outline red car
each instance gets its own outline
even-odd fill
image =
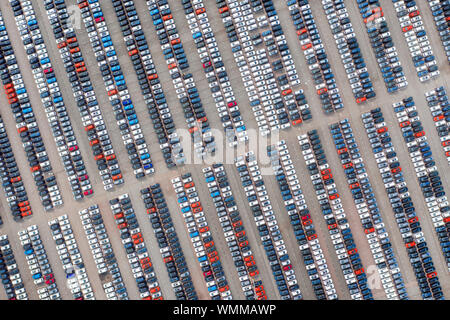
[[[87,196],[92,194],[93,192],[93,190],[91,189],[84,191],[84,195]]]
[[[324,88],[317,90],[317,94],[319,94],[319,95],[324,93],[327,92],[327,88]]]
[[[312,47],[312,43],[308,43],[302,46],[302,50],[306,50]]]
[[[307,220],[311,218],[311,217],[309,213],[303,216],[301,216],[302,221],[303,220]]]
[[[233,227],[236,228],[242,225],[242,221],[240,220],[238,221],[233,223]]]
[[[414,134],[414,135],[416,138],[421,137],[426,134],[425,133],[424,131],[421,131]]]
[[[115,216],[115,219],[120,219],[124,217],[124,213],[123,212],[119,212],[121,213],[117,213]]]
[[[331,230],[336,228],[337,226],[337,224],[335,223],[333,224],[328,225],[328,229]]]
[[[247,246],[249,242],[248,241],[247,239],[246,241],[244,241],[240,243],[239,244],[239,245],[241,248]]]
[[[69,147],[69,151],[72,151],[70,152],[78,150],[78,146],[77,145]]]
[[[311,241],[317,238],[317,235],[316,234],[312,234],[312,235],[307,237],[308,241]]]
[[[290,263],[289,265],[283,266],[283,270],[286,271],[288,271],[292,269],[292,265]]]
[[[306,30],[308,29],[304,28],[302,29],[301,29],[297,31],[297,35],[300,35],[308,31]]]
[[[219,261],[219,257],[217,256],[214,257],[209,260],[211,264],[212,263]]]
[[[310,219],[309,219],[302,221],[302,222],[304,226],[308,226],[308,225],[312,224],[312,220]]]
[[[414,223],[418,221],[418,217],[417,216],[409,219],[408,220],[409,223]]]
[[[410,13],[409,14],[410,19],[411,18],[416,16],[419,15],[420,11],[419,10],[415,10],[417,11],[414,11]]]
[[[200,207],[201,205],[202,204],[198,201],[196,202],[195,202],[192,204],[191,205],[192,208]]]
[[[402,127],[402,128],[410,125],[410,121],[408,120],[405,121],[400,123],[400,127]]]
[[[208,271],[203,273],[204,277],[206,277],[212,275],[212,271],[210,270]]]
[[[353,189],[359,187],[359,183],[357,182],[355,183],[350,185],[350,189]]]
[[[407,32],[411,30],[413,27],[412,25],[408,25],[408,26],[402,28],[403,33],[404,32]]]
[[[283,96],[287,95],[291,93],[292,93],[292,89],[285,89],[287,90],[283,90],[282,93]]]
[[[356,103],[361,103],[367,100],[367,98],[365,97],[361,97],[363,98],[358,98],[356,99]]]
[[[254,277],[260,273],[258,272],[260,271],[257,270],[253,271],[249,273],[251,277]]]
[[[413,240],[412,242],[407,243],[406,246],[408,248],[414,247],[416,244]]]
[[[240,238],[241,237],[242,237],[246,234],[244,230],[242,231],[241,231],[237,233],[236,232],[236,237]]]
[[[335,193],[337,194],[330,195],[329,199],[331,200],[335,200],[335,199],[339,198],[339,194]]]
[[[231,101],[233,102],[229,102],[228,105],[229,108],[233,107],[237,105],[235,101]]]
[[[401,167],[396,167],[398,168],[391,169],[392,174],[393,173],[397,173],[401,171],[402,170]]]
[[[200,8],[195,11],[197,15],[199,15],[205,12],[206,11],[204,7]]]
[[[344,164],[343,167],[345,169],[347,169],[353,166],[353,164],[351,163],[346,163],[348,164]]]

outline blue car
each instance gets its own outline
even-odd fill
[[[190,211],[190,207],[188,206],[186,207],[185,207],[181,209],[182,213],[186,213]]]
[[[116,54],[115,50],[111,50],[106,53],[106,55],[109,57],[117,55]]]
[[[41,273],[35,273],[37,274],[33,274],[32,278],[35,280],[40,279],[42,277]]]

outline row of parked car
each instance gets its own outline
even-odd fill
[[[48,222],[51,231],[52,237],[56,245],[56,249],[64,270],[67,281],[67,284],[75,300],[94,300],[95,298],[86,270],[84,263],[75,238],[67,215],[62,215]]]
[[[350,19],[345,4],[343,0],[322,0],[322,4],[326,15],[334,38],[351,87],[356,103],[361,103],[376,96],[374,91],[372,82],[369,76],[367,68]]]
[[[175,125],[162,88],[149,48],[148,43],[145,36],[133,1],[119,0],[114,0],[113,4],[127,50],[135,71],[144,100],[147,107],[152,124],[158,139],[161,150],[167,167],[172,168],[178,165],[182,165],[186,160],[180,145],[180,140],[177,134]]]
[[[116,185],[123,183],[123,179],[120,178],[120,170],[112,144],[96,97],[82,53],[79,47],[75,32],[70,23],[68,12],[64,1],[58,0],[45,0],[45,8],[61,58],[72,89],[73,95],[77,105],[85,131],[87,135],[103,184],[105,190],[111,190]],[[79,147],[75,145],[69,148],[69,152],[76,151]]]
[[[215,152],[215,147],[216,143],[212,134],[208,119],[192,74],[188,72],[189,68],[189,64],[167,0],[149,0],[147,3],[148,10],[157,34],[163,54],[167,64],[175,92],[182,107],[189,131],[193,140],[195,152],[198,157],[204,157],[208,154]]]
[[[299,300],[303,298],[284,240],[269,198],[254,152],[250,151],[244,155],[240,156],[235,159],[235,164],[249,205],[267,258],[280,296],[283,301],[288,299]]]
[[[420,225],[411,196],[400,165],[399,161],[380,108],[376,108],[361,115],[367,135],[375,134],[368,139],[376,160],[378,158],[377,165],[379,171],[391,206],[394,212],[394,216],[402,237],[422,295],[423,299],[432,299],[434,293],[436,298],[442,297],[441,287],[433,263],[424,234]]]
[[[424,24],[417,6],[415,0],[392,0],[399,21],[411,55],[420,81],[423,82],[427,81],[434,77],[436,77],[440,74],[428,37],[424,28]]]
[[[235,61],[240,73],[260,134],[267,135],[272,131],[290,127],[289,114],[293,115],[294,124],[301,122],[297,102],[289,101],[289,106],[285,106],[284,98],[280,94],[280,87],[286,88],[285,95],[290,95],[293,91],[288,87],[286,75],[280,76],[278,86],[273,69],[283,67],[282,62],[273,68],[268,58],[279,54],[278,50],[270,30],[266,30],[265,37],[257,30],[268,25],[266,16],[262,16],[255,20],[251,7],[247,1],[241,5],[236,1],[217,1],[217,6],[224,25]],[[265,47],[258,49],[261,44]],[[267,39],[263,45],[263,38]],[[278,41],[283,41],[280,37]],[[287,50],[287,46],[282,47]]]
[[[404,283],[393,247],[381,215],[364,162],[357,144],[348,119],[344,119],[336,123],[330,124],[330,129],[337,153],[341,161],[354,202],[375,263],[380,277],[380,281],[388,300],[408,299],[408,295]]]
[[[267,146],[267,153],[270,158],[272,168],[279,187],[282,199],[290,220],[307,272],[309,278],[311,282],[316,298],[320,300],[328,299],[333,300],[338,298],[334,284],[314,226],[312,218],[303,193],[288,149],[285,140],[281,140],[275,145]]]
[[[227,141],[230,146],[235,146],[239,142],[243,142],[248,140],[246,128],[237,104],[233,89],[229,80],[227,72],[212,29],[208,19],[207,13],[202,0],[198,1],[190,0],[185,0],[183,5],[185,14],[194,40],[195,45],[201,61],[216,108],[226,134]]]
[[[102,9],[98,0],[76,0],[80,9],[82,18],[102,76],[109,100],[113,109],[116,121],[132,167],[136,178],[138,179],[150,174],[154,173],[154,168],[139,120],[135,110],[117,54],[108,29]]]
[[[43,106],[60,156],[69,181],[73,196],[77,201],[94,192],[81,154],[78,145],[74,132],[54,70],[52,65],[41,33],[39,27],[31,1],[15,1],[13,0],[9,2],[13,8],[16,24],[22,40],[32,72],[35,83],[40,95],[41,101]],[[36,51],[40,48],[40,52]]]
[[[177,300],[197,300],[198,298],[196,291],[193,285],[192,278],[182,249],[165,199],[159,184],[155,184],[140,191],[150,222],[152,225],[162,258],[167,270],[171,284]]]
[[[256,48],[264,43],[268,51],[268,55],[276,75],[276,81],[287,109],[291,123],[294,126],[302,123],[303,121],[311,119],[310,107],[307,103],[305,98],[297,99],[297,95],[303,95],[303,90],[298,88],[300,81],[299,75],[297,71],[285,36],[279,18],[272,1],[251,1],[255,17],[262,32],[250,36]],[[267,26],[270,30],[265,30]],[[235,1],[234,5],[238,4]]]
[[[194,249],[195,254],[200,265],[209,295],[214,300],[232,300],[231,292],[222,267],[219,254],[216,248],[201,202],[192,177],[190,173],[186,173],[181,176],[170,179],[177,196],[177,201],[185,221],[186,227]]]
[[[441,144],[448,162],[450,165],[450,132],[449,128],[450,124],[450,105],[447,94],[446,89],[442,86],[429,91],[425,93],[426,100],[432,116],[435,123],[436,128]]]
[[[396,47],[395,47],[381,6],[378,0],[356,0],[359,10],[364,22],[368,34],[370,39],[372,49],[375,56],[388,92],[389,93],[395,92],[402,88],[406,88],[408,83],[404,74],[403,68],[399,59]]]
[[[450,207],[439,173],[438,169],[433,158],[432,152],[419,117],[414,101],[412,97],[408,97],[399,102],[392,104],[401,129],[404,140],[408,148],[410,157],[414,166],[417,178],[424,197],[427,204],[427,208],[430,215],[446,260],[448,269],[450,266],[450,242],[449,238],[450,232]]]
[[[225,239],[229,248],[235,268],[238,273],[239,279],[244,295],[247,300],[266,300],[267,298],[262,282],[259,278],[259,271],[257,267],[241,217],[228,180],[223,164],[216,163],[211,166],[202,169],[204,176],[220,222],[224,233]]]
[[[39,299],[44,300],[60,300],[61,298],[47,254],[41,239],[37,225],[32,225],[18,232],[20,243],[22,245],[26,259],[33,281],[37,288]]]
[[[120,238],[126,252],[128,261],[139,291],[140,298],[144,300],[161,300],[163,299],[154,268],[144,241],[143,235],[138,223],[135,212],[128,194],[123,194],[118,197],[114,198],[109,201],[111,210],[113,214],[120,233]]]
[[[2,187],[6,197],[7,202],[14,220],[17,221],[21,221],[24,217],[32,215],[32,212],[26,189],[24,184],[18,167],[15,158],[1,115],[0,116],[0,175],[2,183]],[[0,218],[0,225],[3,224],[1,217]]]
[[[99,207],[95,204],[85,209],[79,211],[79,214],[88,242],[102,285],[108,300],[128,300],[128,296],[127,291],[122,279],[121,273],[108,236]]]
[[[335,77],[330,64],[311,10],[308,0],[286,0],[287,5],[303,52],[310,71],[314,79],[315,89],[321,101],[322,107],[325,113],[331,113],[344,107],[339,90],[337,86]]]
[[[16,126],[32,173],[35,184],[38,190],[41,202],[46,211],[63,204],[58,185],[57,185],[50,161],[42,138],[19,67],[6,29],[0,31],[1,40],[0,41],[0,63],[1,79],[12,111],[16,122]],[[0,26],[5,26],[2,16],[0,12]],[[43,49],[38,49],[38,54],[44,53]],[[10,162],[10,167],[15,167],[15,162]],[[5,145],[9,144],[6,138],[3,138]],[[24,191],[23,187],[19,187],[19,190]]]
[[[450,34],[448,17],[450,16],[450,2],[447,0],[428,0],[428,3],[432,12],[433,18],[436,25],[437,30],[439,33],[440,38],[448,60],[450,63]]]
[[[331,239],[339,261],[340,267],[342,271],[352,299],[359,299],[372,300],[373,298],[371,290],[368,286],[366,274],[347,218],[329,165],[326,158],[317,130],[311,130],[305,134],[298,136],[298,140],[302,154],[304,159],[324,218],[327,224]]]
[[[2,284],[5,290],[7,299],[10,300],[28,300],[28,296],[25,289],[11,246],[10,242],[7,235],[0,235],[0,276]]]

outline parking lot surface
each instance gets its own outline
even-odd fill
[[[0,135],[1,191],[0,243],[2,286],[0,299],[441,299],[450,297],[449,205],[446,194],[450,189],[448,131],[450,78],[448,24],[449,1],[392,1],[339,0],[225,1],[11,0],[0,2],[0,56],[2,79]]]

